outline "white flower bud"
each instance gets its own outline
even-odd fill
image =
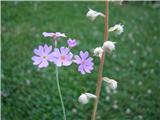
[[[107,85],[110,89],[115,90],[117,87],[117,81],[114,80],[107,77],[103,77],[103,79],[106,83],[107,81]]]
[[[79,96],[78,101],[82,104],[87,104],[89,101],[88,97],[84,94],[83,94]]]
[[[123,29],[124,25],[118,24],[116,24],[116,25],[108,29],[110,30],[107,31],[112,32],[114,31],[117,35],[119,35],[124,31],[124,27]]]
[[[85,93],[89,99],[94,98],[95,100],[96,96],[96,95],[89,93]]]
[[[96,96],[90,93],[83,93],[85,94],[81,94],[78,99],[78,101],[82,104],[87,104],[88,103],[90,99],[94,98],[95,100]]]
[[[93,55],[101,58],[103,53],[103,49],[100,47],[96,47],[98,48],[95,48],[93,52],[95,54]]]
[[[106,52],[111,53],[114,49],[115,51],[115,43],[117,42],[108,41],[104,42],[104,43],[102,47],[102,49]]]
[[[96,18],[96,17],[100,16],[105,17],[105,15],[103,13],[95,11],[89,8],[89,10],[86,15],[90,20],[94,21]]]

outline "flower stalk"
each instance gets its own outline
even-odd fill
[[[93,111],[91,120],[96,120],[96,114],[99,100],[100,92],[101,92],[102,80],[103,69],[104,61],[105,54],[103,51],[102,56],[102,58],[100,60],[100,64],[98,70],[98,77],[96,90],[96,94],[97,98],[95,99]],[[109,2],[110,1],[106,0],[106,10],[105,21],[104,36],[104,42],[108,40],[108,16],[109,12],[108,11]]]
[[[64,120],[66,120],[66,114],[64,105],[62,95],[60,86],[59,81],[59,75],[58,68],[59,67],[55,66],[56,78],[56,79],[58,90],[59,95],[61,103],[63,114],[63,116]],[[57,45],[57,43],[56,39],[54,43],[55,49]]]

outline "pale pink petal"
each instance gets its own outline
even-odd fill
[[[94,64],[92,61],[94,59],[90,57],[86,60],[85,61],[86,65],[91,66],[95,65]]]
[[[83,61],[84,60],[89,56],[89,53],[86,51],[84,54],[81,50],[80,52],[80,55]]]
[[[43,60],[41,57],[33,56],[32,58],[34,66],[35,65],[36,65],[40,64]]]
[[[42,52],[37,49],[33,49],[35,50],[33,51],[36,55],[41,56],[42,54]]]
[[[55,33],[56,37],[65,37],[67,36],[63,33],[57,32]]]
[[[84,65],[80,65],[78,68],[78,71],[82,73],[80,74],[85,74],[85,72],[83,66]]]
[[[77,55],[75,55],[74,58],[75,58],[74,62],[78,64],[82,64],[80,63],[82,62],[80,57]]]
[[[46,54],[50,53],[52,49],[52,46],[47,46],[45,43],[44,48],[44,50]]]
[[[60,50],[62,55],[64,55],[68,54],[69,50],[68,48],[61,47]]]
[[[71,60],[73,57],[73,55],[70,51],[68,55],[68,60]]]
[[[56,34],[54,33],[52,33],[44,32],[41,34],[45,37],[52,37]]]
[[[88,67],[84,67],[84,69],[87,73],[91,73]]]
[[[54,63],[55,64],[57,65],[55,66],[61,67],[62,66],[62,62],[58,59],[53,58],[55,59],[53,59]]]
[[[67,60],[62,62],[64,66],[68,66],[72,64],[72,61],[70,60],[71,61]]]
[[[38,48],[39,53],[41,53],[41,56],[44,52],[44,50],[43,46],[40,45]]]
[[[48,65],[48,61],[47,60],[43,60],[39,65],[38,67],[41,68],[49,66]]]
[[[47,60],[51,62],[53,62],[53,60],[55,57],[55,53],[52,52],[52,53],[48,55]]]
[[[33,56],[32,59],[34,61],[38,61],[39,62],[40,60],[40,63],[43,59],[42,58],[37,56]]]
[[[53,56],[57,58],[61,56],[61,54],[58,48],[54,48],[54,51],[52,53]]]

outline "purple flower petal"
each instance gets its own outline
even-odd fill
[[[52,46],[46,46],[48,45],[41,46],[41,44],[38,48],[39,49],[35,49],[33,52],[38,56],[34,56],[32,57],[33,63],[34,65],[38,65],[39,68],[47,67],[49,63],[48,62],[48,61],[53,62],[52,58],[53,60],[53,53],[51,53],[52,49]]]
[[[41,56],[44,52],[43,46],[40,45],[38,48],[39,53],[40,55],[38,56]]]
[[[32,64],[37,65],[41,63],[43,59],[41,57],[34,56],[33,55],[32,60],[35,62]]]
[[[85,59],[86,64],[90,66],[94,65],[93,61],[92,63],[93,58],[89,57],[86,61]]]
[[[62,63],[64,66],[68,66],[72,64],[72,61],[71,61],[65,60],[67,61],[63,61]]]
[[[41,56],[42,54],[42,52],[37,49],[33,49],[35,50],[33,51],[36,55]]]
[[[41,34],[45,37],[51,37],[55,39],[59,38],[60,37],[65,37],[67,36],[63,33],[57,32],[56,33],[50,32],[44,32]]]
[[[84,67],[84,69],[87,73],[91,73],[89,68],[88,67]]]
[[[73,55],[70,51],[69,53],[69,49],[64,47],[59,48],[61,49],[55,48],[53,54],[52,52],[53,56],[53,60],[55,64],[59,67],[64,66],[68,66],[72,64],[72,61]]]
[[[54,35],[54,33],[43,32],[42,35],[45,37],[53,37]]]
[[[47,46],[45,43],[44,48],[44,50],[46,54],[50,53],[52,49],[52,46]]]
[[[48,61],[47,60],[43,60],[39,65],[38,67],[40,68],[47,67],[48,67]]]
[[[81,58],[77,55],[74,56],[75,58],[74,62],[78,64],[81,64]]]
[[[93,58],[89,57],[89,53],[87,51],[83,53],[84,52],[80,51],[80,57],[77,55],[75,55],[75,60],[73,61],[77,64],[79,64],[78,71],[82,72],[81,73],[81,74],[85,74],[85,72],[90,73],[92,73],[90,72],[94,69],[93,68],[94,63],[92,62]]]
[[[54,54],[52,53],[48,55],[47,60],[51,62],[53,62],[54,56]]]
[[[68,54],[69,50],[70,49],[62,47],[60,48],[61,54],[65,55]]]
[[[63,33],[57,32],[55,33],[56,37],[65,37],[67,36]]]
[[[69,51],[68,58],[68,59],[72,59],[73,58],[73,54],[70,52]]]
[[[67,42],[68,46],[71,47],[75,47],[77,45],[77,41],[76,40],[68,39]]]
[[[58,59],[53,58],[55,59],[53,59],[54,63],[55,64],[57,65],[55,66],[61,67],[62,66],[62,62]]]
[[[72,60],[71,60],[73,56],[74,55],[70,52],[67,56],[66,54],[65,57],[66,59],[63,61],[62,62],[64,66],[68,66],[72,64]]]
[[[83,61],[84,60],[89,56],[89,53],[86,51],[84,54],[81,50],[80,52],[80,55]]]
[[[55,58],[59,58],[61,55],[61,54],[58,48],[54,48],[54,52],[52,53]]]
[[[78,68],[78,71],[82,73],[80,74],[85,74],[85,72],[83,66],[84,65],[80,65]]]

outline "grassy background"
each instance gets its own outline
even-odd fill
[[[89,7],[102,12],[105,10],[105,6],[104,2],[2,2],[2,47],[2,67],[1,75],[2,81],[1,87],[2,105],[2,120],[62,120],[62,113],[56,83],[54,69],[54,65],[50,64],[48,68],[39,70],[34,66],[32,64],[31,58],[33,54],[32,50],[41,44],[51,44],[50,40],[42,37],[41,33],[44,31],[60,31],[66,33],[66,35],[79,40],[79,45],[72,51],[77,54],[79,50],[90,50],[103,44],[103,40],[104,22],[103,18],[98,18],[96,21],[92,22],[87,19],[85,15]],[[160,70],[160,63],[159,59],[160,43],[160,23],[160,9],[154,9],[149,6],[143,6],[139,3],[135,4],[131,3],[127,5],[120,6],[114,4],[110,4],[109,9],[109,25],[112,26],[117,23],[121,23],[124,24],[125,32],[119,36],[112,34],[109,35],[109,39],[117,42],[117,47],[113,54],[106,57],[104,68],[104,75],[115,79],[118,81],[118,89],[114,94],[108,95],[105,90],[105,85],[102,86],[101,99],[98,107],[97,120],[160,120]],[[66,108],[68,120],[89,120],[91,116],[93,105],[93,101],[84,106],[79,104],[77,100],[79,95],[84,92],[88,92],[95,93],[97,78],[98,58],[94,57],[95,67],[94,71],[90,74],[82,75],[76,71],[77,67],[73,65],[70,67],[60,69],[60,81],[64,102]],[[66,45],[66,41],[62,41],[59,45]]]

